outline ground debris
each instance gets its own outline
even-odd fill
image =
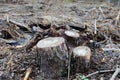
[[[111,3],[102,2],[96,1],[94,2],[79,0],[74,1],[70,0],[44,0],[46,1],[40,0],[34,0],[36,1],[28,0],[23,1],[15,0],[7,1],[9,0],[1,1],[0,2],[0,80],[35,80],[44,79],[53,80],[49,76],[53,76],[53,70],[58,70],[58,67],[61,67],[60,71],[58,71],[56,75],[59,74],[59,75],[64,74],[61,76],[55,76],[56,80],[62,80],[71,79],[80,79],[79,76],[84,75],[89,78],[89,80],[109,79],[113,80],[115,78],[119,80],[120,78],[116,68],[117,65],[120,65],[120,12],[119,8]],[[91,50],[91,56],[89,60],[90,64],[88,70],[84,71],[80,70],[76,74],[76,65],[78,65],[72,57],[71,52],[74,48],[80,46],[88,46]],[[45,45],[50,47],[40,48],[36,47],[40,40],[52,38],[59,37],[64,38],[64,42],[62,43],[58,40],[59,45],[55,46],[49,44],[49,39],[47,44],[42,43],[38,45]],[[42,74],[41,76],[41,68],[50,74]],[[51,59],[50,55],[59,63],[56,63]],[[41,54],[45,58],[41,60]],[[39,64],[44,64],[45,67],[43,67]],[[61,70],[64,66],[66,70]],[[64,57],[65,54],[67,54],[67,58]],[[54,43],[54,39],[50,42]],[[46,54],[49,54],[46,59]],[[48,76],[49,77],[44,77],[44,75]],[[113,74],[114,70],[116,72]],[[68,62],[68,58],[69,60],[69,65]],[[45,63],[45,61],[49,63]],[[43,52],[40,51],[43,50]]]

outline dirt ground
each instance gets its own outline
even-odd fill
[[[35,46],[30,50],[32,51],[26,51],[26,46],[32,39],[35,35],[35,31],[33,30],[33,26],[34,26],[41,23],[41,19],[43,19],[47,20],[47,24],[55,25],[60,26],[71,25],[78,26],[83,29],[86,24],[88,29],[84,30],[86,31],[82,30],[78,33],[81,35],[79,45],[84,45],[80,43],[85,43],[85,45],[90,47],[92,52],[92,55],[90,63],[90,68],[86,71],[78,73],[73,72],[75,71],[71,67],[71,71],[70,80],[86,80],[80,78],[80,75],[83,75],[90,80],[109,80],[112,76],[118,66],[120,66],[120,8],[114,4],[112,3],[96,1],[82,0],[72,0],[74,1],[68,0],[37,0],[33,1],[29,0],[21,1],[17,0],[19,1],[14,1],[8,2],[0,1],[0,80],[23,80],[27,70],[31,72],[28,80],[66,80],[68,76],[66,75],[65,75],[61,77],[57,77],[57,79],[45,78],[41,76],[40,71],[40,67],[38,63],[41,61],[37,59],[37,55],[36,46]],[[16,26],[20,26],[18,25],[14,25],[15,27],[10,27],[14,24],[11,24],[11,20],[15,21],[21,24],[27,25],[27,28],[16,28]],[[90,39],[91,40],[95,41],[95,43],[94,47],[90,45],[89,44]],[[120,74],[118,74],[115,80],[120,80]],[[7,31],[13,32],[11,36],[7,32]],[[14,34],[17,32],[19,34]],[[97,73],[93,74],[91,74],[95,72]],[[46,23],[46,20],[45,22],[42,23]],[[107,70],[109,71],[104,71]]]

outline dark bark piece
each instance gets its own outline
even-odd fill
[[[64,31],[64,29],[56,29],[56,25],[55,27],[54,25],[50,27],[48,35],[49,36],[55,37],[62,36],[62,35]]]
[[[49,29],[51,25],[52,24],[42,25],[44,24],[39,24],[39,27],[43,29],[44,30]]]
[[[31,50],[37,43],[37,42],[43,38],[43,34],[40,32],[36,32],[36,33],[29,43],[26,45],[26,50],[27,52],[31,51]]]
[[[70,27],[76,30],[83,31],[85,31],[86,30],[88,26],[86,25],[83,27],[73,25],[69,25]]]
[[[66,73],[65,70],[68,59],[68,51],[65,43],[65,39],[62,37],[49,37],[44,39],[43,39],[38,42],[37,45],[38,55],[39,55],[41,56],[39,60],[40,60],[41,70],[41,74],[44,74],[44,77],[54,78],[60,76],[62,76],[64,72],[65,73]]]
[[[91,51],[89,47],[85,46],[77,46],[79,47],[75,47],[73,50],[73,57],[76,61],[75,65],[76,63],[76,68],[77,70],[75,71],[80,72],[84,72],[89,69],[90,65]]]

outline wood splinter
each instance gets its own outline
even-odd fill
[[[31,72],[31,68],[28,68],[26,72],[25,76],[23,80],[28,80],[29,78],[29,76]]]
[[[90,64],[91,52],[90,48],[86,46],[77,46],[79,47],[75,47],[73,50],[73,57],[75,58],[76,62],[77,71],[83,71],[84,69],[84,71],[90,67]]]

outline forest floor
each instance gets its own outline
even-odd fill
[[[23,80],[26,74],[26,71],[30,72],[29,79],[26,80],[54,80],[56,79],[52,79],[48,78],[46,79],[40,75],[40,66],[37,64],[36,59],[37,54],[36,47],[34,46],[31,51],[27,51],[26,47],[35,35],[35,31],[38,31],[33,29],[34,26],[37,27],[36,25],[40,24],[44,25],[49,24],[58,26],[62,26],[71,25],[78,26],[83,29],[85,25],[87,25],[87,29],[79,32],[80,35],[82,35],[80,39],[81,39],[81,43],[83,42],[88,46],[90,39],[91,40],[95,41],[95,46],[93,47],[89,46],[91,48],[92,54],[90,67],[87,71],[78,73],[71,72],[70,79],[71,80],[86,80],[80,78],[80,75],[83,75],[90,80],[108,80],[112,77],[115,70],[119,69],[120,63],[120,11],[119,7],[116,6],[111,3],[104,2],[100,2],[96,1],[96,2],[80,0],[81,1],[73,1],[73,2],[69,0],[64,1],[56,0],[48,0],[30,1],[32,2],[26,0],[26,2],[23,1],[19,2],[0,2],[0,80]],[[58,77],[56,80],[66,80],[68,76],[64,76],[62,77]],[[118,74],[115,78],[117,78],[114,80],[120,80],[120,74]],[[79,44],[80,46],[84,44],[80,44]],[[88,43],[86,44],[86,40]],[[72,67],[71,70],[72,72]],[[120,73],[120,69],[119,72]]]

